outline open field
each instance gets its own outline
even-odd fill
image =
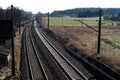
[[[67,45],[73,44],[77,47],[84,49],[84,51],[91,53],[88,55],[91,55],[95,57],[96,56],[97,46],[97,32],[94,31],[84,25],[80,24],[80,22],[76,21],[72,21],[75,20],[82,20],[82,18],[78,18],[64,17],[51,17],[50,20],[50,29],[51,29],[56,33],[63,37],[64,38],[69,38],[69,43]],[[112,67],[118,71],[120,71],[120,26],[116,24],[120,23],[120,22],[116,22],[108,20],[106,20],[106,21],[102,19],[102,23],[104,23],[102,28],[101,47],[101,61],[105,61],[103,62],[107,64],[111,67]],[[89,25],[93,26],[95,26],[93,27],[97,29],[96,25],[97,27],[98,25],[98,21],[95,21],[99,19],[97,18],[84,18],[83,21],[84,22]],[[45,16],[44,20],[47,24],[47,19]]]
[[[78,21],[73,21],[76,20],[80,20],[86,23],[87,24],[91,25],[92,26],[98,26],[98,20],[99,18],[98,17],[92,18],[77,18],[66,16],[64,17],[50,17],[50,23],[49,21],[51,27],[52,26],[82,26],[82,24]],[[111,26],[119,24],[120,22],[117,22],[109,20],[103,20],[103,17],[102,20],[102,25],[104,26],[108,26],[113,25]],[[44,20],[47,24],[48,22],[47,21],[47,17],[44,17]]]

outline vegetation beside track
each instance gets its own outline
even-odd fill
[[[95,57],[96,56],[97,46],[97,32],[95,32],[89,28],[84,25],[83,25],[78,21],[73,21],[76,20],[82,20],[82,18],[76,18],[65,16],[67,17],[50,17],[50,29],[54,31],[57,35],[58,34],[64,38],[68,38],[69,42],[68,45],[72,44],[79,48],[81,48],[90,53],[89,55],[91,55]],[[105,61],[103,62],[107,64],[111,67],[117,70],[118,71],[120,71],[120,50],[119,48],[120,44],[119,39],[120,41],[120,35],[119,37],[120,32],[120,28],[119,24],[120,22],[117,21],[105,20],[102,19],[102,30],[101,47],[101,61]],[[98,23],[98,18],[83,18],[83,22],[84,22],[89,25],[95,27],[93,28],[97,29]],[[46,17],[44,18],[43,18],[46,24],[47,24],[47,17]]]
[[[12,74],[11,70],[12,66],[11,67],[12,63],[11,64],[12,61],[10,57],[10,60],[7,66],[6,66],[1,69],[0,70],[0,80],[19,80],[19,76],[20,72],[19,73],[20,65],[20,54],[21,50],[20,52],[21,48],[21,38],[22,30],[21,32],[20,36],[18,30],[16,33],[16,36],[14,40],[15,45],[14,43],[15,47],[14,45],[15,57],[15,70],[16,72],[14,76],[12,76]],[[23,28],[21,28],[22,29],[23,31]]]

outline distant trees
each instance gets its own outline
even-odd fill
[[[4,12],[2,8],[0,8],[0,19],[1,21],[4,17]]]
[[[16,25],[21,21],[31,19],[32,15],[32,13],[31,12],[27,12],[23,10],[18,8],[19,7],[14,7],[13,11],[13,15],[14,25]],[[8,9],[4,9],[0,8],[0,20],[10,20],[11,18],[11,7],[6,8]]]
[[[42,13],[40,12],[38,12],[35,16],[36,19],[39,24],[39,26],[43,27],[42,26]]]
[[[92,16],[93,13],[96,17],[97,15],[97,11],[99,11],[99,8],[74,8],[76,9],[71,9],[59,11],[55,11],[51,13],[51,16],[54,16],[52,17],[57,16],[58,17],[65,16],[78,17],[79,14],[79,16],[83,15],[84,17],[83,13],[87,14],[85,13],[89,14],[87,13],[90,12],[89,16]],[[118,13],[120,13],[120,8],[102,8],[102,9],[104,13],[104,15],[110,15]],[[46,15],[47,17],[47,14]],[[86,15],[85,14],[85,16],[86,16]]]
[[[76,9],[71,9],[60,11],[55,11],[51,13],[51,16],[59,16],[57,17],[65,16],[78,17],[79,13],[85,12],[88,11],[93,12],[98,11],[99,8],[74,8]]]
[[[103,17],[105,21],[106,20],[111,20],[116,21],[120,21],[120,13],[116,14],[110,15],[107,15]]]
[[[40,12],[38,12],[35,16],[36,19],[40,21],[41,21],[42,17],[42,13]]]
[[[99,11],[91,12],[93,11],[86,10],[88,11],[80,12],[78,15],[78,17],[98,17],[99,15]]]

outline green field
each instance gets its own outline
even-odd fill
[[[82,21],[83,19],[83,22],[91,26],[98,26],[98,19],[100,19],[96,17],[94,18],[82,18],[68,17],[50,17],[50,23],[49,21],[51,27],[52,26],[82,26],[82,24],[78,21],[74,21],[77,20],[81,20]],[[116,22],[109,20],[103,20],[103,17],[102,20],[102,24],[103,26],[116,25],[118,23],[120,22]],[[43,18],[46,23],[48,23],[48,21],[47,17],[45,17]],[[83,24],[83,26],[84,26],[84,25]]]

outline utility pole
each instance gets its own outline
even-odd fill
[[[49,28],[49,11],[48,13],[48,30]]]
[[[99,26],[98,30],[97,30],[91,26],[90,26],[82,21],[80,20],[75,20],[73,21],[78,21],[83,24],[90,28],[96,32],[98,32],[98,40],[97,51],[96,58],[99,59],[100,59],[100,53],[101,41],[101,19],[102,13],[102,9],[100,9],[99,14]]]
[[[83,18],[82,17],[82,22],[83,22]],[[83,27],[83,23],[82,24],[82,29]]]
[[[62,28],[64,26],[63,23],[63,19],[64,17],[62,12]]]
[[[41,19],[40,17],[41,21],[40,23],[41,27],[43,27],[42,24],[42,12],[41,14]]]
[[[100,59],[100,53],[101,41],[101,22],[102,10],[100,8],[99,18],[99,22],[98,35],[98,42],[97,53],[96,58],[99,59]]]
[[[21,11],[19,9],[19,26],[18,24],[19,28],[19,36],[21,32],[20,26],[21,22]]]
[[[11,14],[12,26],[12,34],[11,38],[12,42],[12,75],[15,75],[15,67],[14,54],[14,29],[13,22],[14,24],[13,17],[13,5],[11,5]]]

